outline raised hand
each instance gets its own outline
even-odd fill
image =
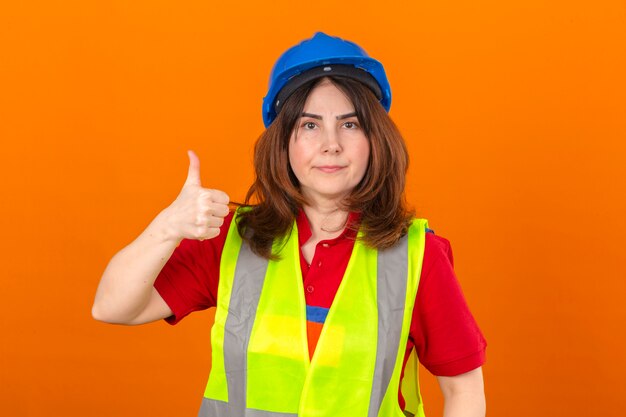
[[[169,229],[169,234],[179,240],[184,238],[201,240],[213,238],[218,235],[220,231],[219,227],[223,224],[224,218],[228,213],[229,196],[222,191],[213,189],[203,188],[201,184],[200,173],[200,162],[194,151],[188,150],[189,168],[186,180],[177,198],[167,209],[167,216]]]

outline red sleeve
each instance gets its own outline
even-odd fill
[[[226,218],[220,229],[220,234],[214,238],[202,241],[186,239],[182,240],[159,274],[154,284],[155,288],[173,312],[173,315],[165,319],[169,324],[176,324],[191,312],[206,309],[216,305],[217,291],[219,279],[220,260],[226,237],[233,215],[232,211]]]
[[[453,269],[453,257],[449,240],[427,232],[423,265],[410,331],[410,340],[414,345],[421,363],[433,374],[439,376],[453,376],[468,372],[482,365],[485,361],[486,341],[469,309]]]

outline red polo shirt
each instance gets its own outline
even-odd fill
[[[439,376],[454,376],[472,370],[484,364],[486,342],[470,312],[453,269],[453,256],[448,240],[427,232],[422,270],[411,325],[405,358],[406,362],[411,349],[415,347],[420,361],[432,374]],[[175,324],[191,312],[216,306],[216,302],[221,255],[227,232],[233,217],[232,213],[227,216],[218,236],[209,240],[183,240],[164,267],[154,285],[174,314],[165,320],[171,324]],[[354,232],[347,230],[335,239],[320,241],[317,245],[310,266],[300,252],[300,257],[307,309],[307,322],[310,355],[312,356],[324,321],[343,276],[354,245]],[[300,247],[311,237],[311,230],[305,214],[302,210],[297,219]],[[356,221],[355,216],[351,215],[349,221]]]

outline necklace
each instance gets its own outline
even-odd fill
[[[333,218],[330,217],[337,213],[343,213],[337,209],[325,216],[322,220],[320,226],[320,230],[329,233],[334,233],[339,231],[343,229],[347,223],[348,217],[347,212],[345,217],[341,223],[336,226],[332,227],[332,222]]]

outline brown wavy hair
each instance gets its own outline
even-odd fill
[[[364,177],[342,203],[342,209],[360,213],[360,225],[347,225],[353,228],[359,228],[363,233],[362,241],[369,246],[380,250],[394,245],[406,231],[414,214],[407,206],[404,194],[405,181],[409,160],[405,143],[398,129],[370,89],[358,81],[345,77],[332,76],[313,80],[297,89],[285,102],[281,111],[273,122],[259,137],[254,147],[254,165],[256,177],[248,191],[243,205],[249,210],[241,210],[237,220],[238,230],[243,239],[249,243],[253,252],[267,259],[278,259],[272,252],[273,239],[284,237],[290,232],[299,209],[308,203],[299,188],[299,183],[290,166],[288,154],[289,140],[301,116],[308,95],[323,79],[328,79],[344,93],[354,106],[357,118],[370,144],[369,162]]]

